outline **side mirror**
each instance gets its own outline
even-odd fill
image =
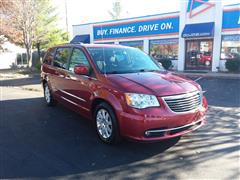
[[[76,65],[74,68],[74,73],[80,75],[87,75],[87,77],[90,73],[89,68],[86,66],[82,64],[80,65]]]

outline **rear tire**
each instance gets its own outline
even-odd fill
[[[52,93],[49,87],[48,83],[44,83],[44,96],[47,106],[54,106],[56,104],[54,99],[53,98]]]
[[[121,139],[120,136],[118,124],[116,116],[112,107],[108,104],[104,102],[96,106],[94,114],[95,124],[97,133],[99,137],[104,143],[109,144],[115,144],[119,143]]]

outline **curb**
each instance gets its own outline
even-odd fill
[[[39,88],[30,87],[22,86],[4,86],[5,88],[9,88],[20,89],[26,91],[42,92],[43,91]]]
[[[21,86],[18,88],[21,88],[23,90],[30,91],[41,92],[43,91],[37,88],[29,87]]]
[[[0,73],[0,79],[4,80],[9,79],[16,79],[27,78],[36,77],[34,76],[39,77],[37,76],[41,77],[40,76],[39,74],[25,74],[27,75],[19,74],[4,74]]]

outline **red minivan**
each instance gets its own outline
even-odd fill
[[[96,132],[102,141],[110,144],[118,142],[122,137],[142,141],[154,141],[172,138],[183,135],[197,129],[203,125],[205,121],[205,116],[208,106],[206,98],[202,95],[202,90],[199,84],[189,79],[184,78],[165,70],[158,63],[145,53],[138,49],[119,45],[93,44],[68,44],[50,48],[47,52],[43,61],[41,77],[44,90],[44,94],[47,105],[51,106],[58,102],[79,113],[86,118],[94,120],[96,127]]]

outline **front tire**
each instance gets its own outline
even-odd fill
[[[95,113],[94,114],[96,130],[99,137],[104,143],[111,144],[115,144],[119,142],[121,138],[120,137],[117,119],[115,114],[111,106],[106,103],[102,102],[104,103],[100,103],[95,109]]]
[[[49,87],[48,83],[44,83],[44,95],[45,101],[48,106],[54,106],[55,104],[55,100],[53,98],[52,93]]]

